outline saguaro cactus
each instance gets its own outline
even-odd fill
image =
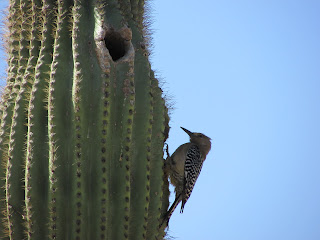
[[[158,229],[161,217],[168,207],[168,183],[163,177],[163,146],[168,130],[168,114],[159,84],[150,66],[143,0],[10,0],[8,23],[7,47],[9,68],[7,82],[0,104],[0,176],[1,217],[0,237],[5,239],[161,239],[164,235],[163,229]]]

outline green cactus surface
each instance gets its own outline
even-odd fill
[[[106,239],[163,239],[165,235],[164,229],[159,229],[162,215],[166,212],[169,202],[168,182],[164,173],[163,147],[168,134],[168,111],[161,89],[149,62],[149,37],[144,0],[10,0],[7,19],[8,33],[6,37],[8,60],[7,82],[1,97],[0,112],[0,239],[20,240],[25,239],[91,240]]]

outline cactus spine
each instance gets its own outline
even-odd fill
[[[0,105],[0,199],[1,217],[0,239],[163,239],[165,230],[158,228],[161,218],[168,206],[168,182],[163,180],[163,146],[166,136],[168,116],[161,90],[149,63],[144,18],[144,1],[112,0],[10,0],[8,20],[8,77]]]

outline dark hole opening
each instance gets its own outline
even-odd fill
[[[115,61],[125,56],[126,52],[126,45],[125,41],[120,34],[121,33],[116,32],[113,30],[109,31],[108,31],[105,37],[105,42],[106,46],[109,51],[109,53],[114,61]]]

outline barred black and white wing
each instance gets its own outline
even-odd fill
[[[184,188],[182,194],[182,203],[180,212],[183,212],[184,206],[186,203],[191,194],[197,179],[199,175],[202,168],[203,162],[201,155],[200,148],[196,145],[191,145],[191,146],[188,150],[186,155],[184,179]]]

